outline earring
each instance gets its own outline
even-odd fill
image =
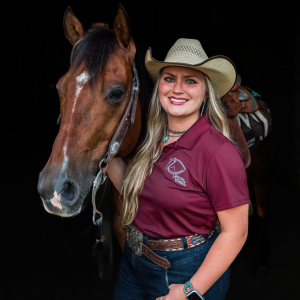
[[[202,109],[201,112],[200,117],[202,117],[206,103],[208,98],[206,99],[205,99],[202,105]]]
[[[161,104],[159,104],[159,111],[161,111]]]

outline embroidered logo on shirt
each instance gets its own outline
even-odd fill
[[[184,165],[179,159],[175,158],[171,158],[169,162],[165,167],[165,168],[173,177],[175,181],[176,182],[184,186],[186,186],[186,182],[185,179],[179,176],[178,175],[184,172],[186,169]]]

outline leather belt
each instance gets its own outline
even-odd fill
[[[184,244],[182,238],[177,238],[175,239],[167,239],[151,240],[147,240],[147,244],[152,250],[163,251],[177,251],[184,250]],[[192,248],[199,245],[205,243],[206,239],[204,235],[200,235],[196,234],[194,235],[186,236],[185,239],[186,239],[188,248]],[[207,237],[208,239],[213,235],[214,231],[214,230],[209,233]]]
[[[171,266],[170,262],[166,259],[160,256],[155,253],[149,248],[144,244],[142,244],[142,253],[155,263],[163,267],[164,268],[169,268]]]
[[[147,240],[147,246],[143,242],[143,235],[137,228],[132,225],[126,227],[127,239],[129,246],[133,252],[138,256],[142,256],[142,253],[155,263],[165,268],[169,268],[171,264],[168,260],[156,254],[151,250],[164,251],[177,251],[184,250],[184,246],[182,238],[170,239],[151,240]],[[205,242],[206,239],[204,235],[193,235],[184,237],[186,238],[188,249],[199,245]],[[207,238],[209,238],[214,234],[214,230],[209,233]]]

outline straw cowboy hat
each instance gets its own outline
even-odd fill
[[[228,93],[234,85],[236,80],[236,69],[234,63],[227,57],[219,55],[208,58],[199,41],[194,39],[187,39],[181,38],[176,41],[169,51],[164,61],[158,61],[153,58],[151,48],[148,49],[145,59],[145,65],[152,80],[155,81],[158,79],[159,73],[162,68],[168,66],[179,66],[192,68],[202,72],[203,73],[208,76],[212,84],[218,92],[220,97],[221,97]]]

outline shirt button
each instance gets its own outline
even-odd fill
[[[165,150],[164,148],[164,152],[167,152],[166,148]]]

